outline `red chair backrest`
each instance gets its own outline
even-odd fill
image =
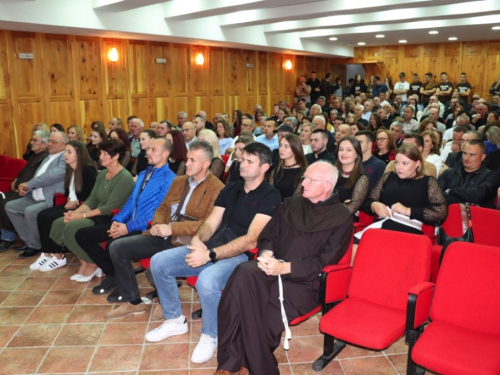
[[[11,158],[9,156],[5,155],[0,155],[0,176],[5,176],[6,174],[6,167],[8,162]]]
[[[356,253],[349,289],[348,296],[359,298],[381,305],[402,310],[406,309],[409,289],[418,283],[430,280],[431,256],[431,243],[429,238],[423,235],[418,235],[380,229],[369,229],[363,235]]]
[[[443,228],[448,236],[453,237],[459,237],[463,235],[462,226],[462,222],[460,206],[459,204],[451,204],[448,208],[448,215],[446,219],[442,224],[442,228]]]
[[[431,309],[431,317],[433,321],[443,321],[466,329],[493,335],[500,335],[500,319],[498,319],[500,308],[500,249],[496,247],[460,242],[455,242],[447,248],[437,280],[433,302]]]
[[[21,170],[26,166],[27,162],[27,161],[23,159],[19,159],[11,158],[11,159],[7,161],[3,175],[4,177],[9,178],[15,179]]]
[[[225,165],[226,165],[229,159],[229,155],[221,155],[221,159],[222,159]]]

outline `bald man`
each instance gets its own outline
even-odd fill
[[[337,168],[325,161],[320,161],[306,168],[302,185],[304,189],[303,195],[286,199],[261,232],[258,241],[259,257],[255,260],[245,262],[236,267],[224,289],[218,311],[219,342],[218,347],[218,369],[216,374],[266,374],[270,375],[279,374],[278,363],[273,353],[280,344],[283,330],[288,329],[288,322],[319,306],[319,274],[326,265],[337,264],[348,250],[352,231],[352,216],[347,208],[341,203],[335,187],[339,173]],[[281,278],[286,297],[280,306],[279,282]],[[288,330],[284,341],[286,348],[291,337]]]

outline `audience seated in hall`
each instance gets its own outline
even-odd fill
[[[245,147],[239,172],[244,180],[230,183],[222,190],[214,204],[213,210],[200,227],[192,239],[189,248],[185,246],[158,253],[151,258],[151,269],[166,322],[146,334],[146,341],[155,342],[163,340],[170,336],[182,334],[188,331],[188,325],[185,317],[182,313],[178,290],[175,277],[199,276],[196,286],[203,312],[200,341],[192,353],[191,361],[195,363],[203,363],[211,358],[217,346],[217,310],[221,294],[229,277],[237,265],[248,260],[247,251],[255,247],[257,239],[263,228],[269,221],[281,203],[279,192],[264,180],[266,173],[270,167],[272,153],[268,147],[258,142],[254,142]]]

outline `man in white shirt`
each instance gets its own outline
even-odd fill
[[[453,137],[453,130],[454,130],[456,126],[469,126],[469,118],[466,113],[462,113],[456,120],[452,128],[447,129],[444,134],[443,137],[443,141],[448,141],[452,139]]]
[[[189,151],[190,144],[197,140],[196,134],[196,130],[195,126],[192,122],[186,121],[182,126],[182,132],[185,140],[186,146],[186,147]]]
[[[444,136],[444,134],[446,130],[446,125],[440,122],[439,121],[439,113],[438,109],[433,107],[429,111],[429,119],[436,122],[438,131],[442,133]]]
[[[64,179],[66,167],[65,164],[64,152],[66,144],[69,140],[65,132],[52,132],[49,139],[48,150],[50,155],[45,159],[37,170],[34,177],[28,182],[20,184],[18,188],[22,198],[9,202],[5,206],[6,212],[18,234],[25,244],[15,250],[25,250],[19,257],[21,259],[33,257],[40,252],[41,246],[37,222],[37,216],[39,212],[46,208],[53,206],[54,193],[59,193],[64,192]]]
[[[373,100],[371,99],[369,99],[365,101],[362,116],[361,116],[364,120],[369,121],[371,115],[373,110]]]
[[[399,75],[400,81],[395,83],[393,93],[399,95],[401,95],[402,103],[406,105],[407,103],[407,92],[408,92],[410,88],[410,84],[405,79],[405,74],[406,73],[402,72]]]

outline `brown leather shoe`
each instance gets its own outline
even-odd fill
[[[224,370],[218,370],[213,374],[216,375],[236,375],[237,373]]]
[[[110,311],[106,314],[107,318],[110,319],[120,318],[133,314],[140,314],[145,312],[146,310],[145,304],[143,303],[137,304],[139,305],[134,305],[128,302],[123,304],[122,304],[117,308]]]
[[[239,375],[249,375],[249,370],[246,368],[242,366],[241,366],[239,370]]]
[[[162,305],[158,304],[153,311],[151,318],[151,319],[156,321],[163,320],[164,320]]]

